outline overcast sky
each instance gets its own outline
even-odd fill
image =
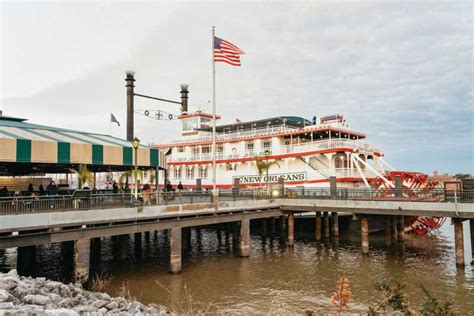
[[[125,138],[126,97],[124,83],[125,69],[136,70],[136,92],[179,101],[179,83],[189,83],[191,110],[199,107],[210,112],[211,78],[211,26],[215,24],[217,35],[236,44],[245,51],[240,68],[217,64],[217,107],[225,122],[243,121],[280,115],[319,116],[342,113],[352,128],[367,134],[369,141],[384,148],[387,160],[399,170],[454,172],[474,172],[473,35],[473,1],[421,1],[338,1],[248,2],[244,1],[134,2],[97,1],[77,2],[33,2],[1,1],[1,58],[0,107],[6,115],[25,117],[36,123],[109,134],[109,118],[111,111],[123,125],[112,127],[112,135]],[[136,135],[145,142],[169,140],[179,133],[178,121],[156,121],[139,115],[136,119]],[[159,109],[178,114],[178,106],[141,99],[136,101],[136,109]]]

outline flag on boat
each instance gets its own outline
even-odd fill
[[[112,123],[117,123],[119,127],[120,125],[120,123],[119,122],[113,114],[111,112],[111,116],[110,121]]]
[[[240,59],[240,55],[245,54],[242,50],[233,44],[223,39],[214,36],[214,62],[223,62],[229,64],[233,66],[241,66]]]

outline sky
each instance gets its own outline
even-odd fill
[[[149,1],[145,2],[87,1],[26,2],[1,0],[0,5],[0,109],[6,115],[28,118],[31,122],[85,131],[109,134],[125,139],[126,109],[125,71],[131,69],[136,72],[136,92],[179,101],[180,83],[189,83],[190,110],[201,109],[210,113],[211,85],[211,26],[216,25],[216,35],[234,43],[247,53],[242,58],[242,67],[216,64],[217,113],[223,116],[222,123],[259,119],[282,115],[293,115],[307,117],[343,114],[350,127],[367,135],[367,141],[382,147],[387,161],[397,169],[426,172],[474,173],[474,52],[473,48],[474,10],[472,1],[231,1]],[[165,141],[180,135],[179,121],[159,121],[137,115],[135,121],[135,134],[145,143]],[[136,98],[135,109],[165,110],[178,115],[180,106]],[[110,112],[116,116],[122,126],[110,126]]]

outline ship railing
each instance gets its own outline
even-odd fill
[[[284,145],[272,148],[270,151],[273,155],[277,154],[300,153],[304,153],[310,151],[326,150],[331,149],[344,148],[357,149],[360,153],[368,152],[366,153],[381,152],[381,150],[373,145],[368,143],[352,140],[327,140],[325,141],[316,141],[294,145]],[[241,155],[237,153],[219,156],[216,159],[233,159],[253,157],[265,157],[265,151],[248,151]],[[171,157],[170,162],[202,161],[212,160],[210,152],[205,154],[197,155],[193,155],[189,157],[176,157],[178,158]]]

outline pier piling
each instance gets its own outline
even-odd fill
[[[170,269],[171,273],[176,274],[181,272],[182,266],[182,230],[179,226],[175,228],[171,228],[170,251]]]
[[[470,225],[470,230],[471,248],[472,259],[471,264],[473,264],[474,266],[474,219],[470,219],[469,221]]]
[[[396,216],[390,216],[391,218],[391,243],[393,244],[397,243],[397,221]]]
[[[329,239],[330,235],[330,228],[329,213],[324,211],[323,216],[324,222],[323,220],[324,226],[324,237],[325,239]]]
[[[242,220],[240,226],[240,256],[243,257],[249,257],[250,253],[250,221],[251,220],[247,219],[246,220]]]
[[[291,211],[288,215],[288,245],[290,246],[294,246],[294,213],[292,212]]]
[[[465,263],[464,258],[464,242],[463,229],[463,225],[462,221],[455,221],[454,223],[455,237],[455,245],[456,263],[457,265],[464,266]]]
[[[74,280],[79,283],[84,284],[88,281],[89,276],[90,262],[90,239],[80,239],[75,241],[74,246],[74,259],[75,263],[74,276]]]
[[[391,216],[385,216],[385,244],[387,247],[391,245],[392,241],[392,232],[391,234],[392,227],[391,220]]]
[[[368,254],[369,250],[369,229],[368,218],[365,216],[361,218],[361,233],[362,253],[364,254]]]
[[[338,216],[337,212],[333,212],[331,213],[332,219],[332,234],[334,237],[338,237],[339,235],[339,229]]]
[[[128,243],[129,235],[122,235],[118,236],[118,243],[119,250],[118,252],[120,261],[121,260],[125,260],[128,256],[129,248]]]
[[[36,246],[29,246],[25,247],[18,247],[17,250],[17,271],[22,275],[30,276],[34,271],[34,269],[36,261]]]
[[[321,212],[316,212],[315,227],[315,237],[317,241],[320,241],[321,239],[321,227],[322,221],[321,216]]]
[[[403,215],[399,215],[398,217],[397,215],[397,241],[400,242],[404,242],[405,238],[404,216]]]

